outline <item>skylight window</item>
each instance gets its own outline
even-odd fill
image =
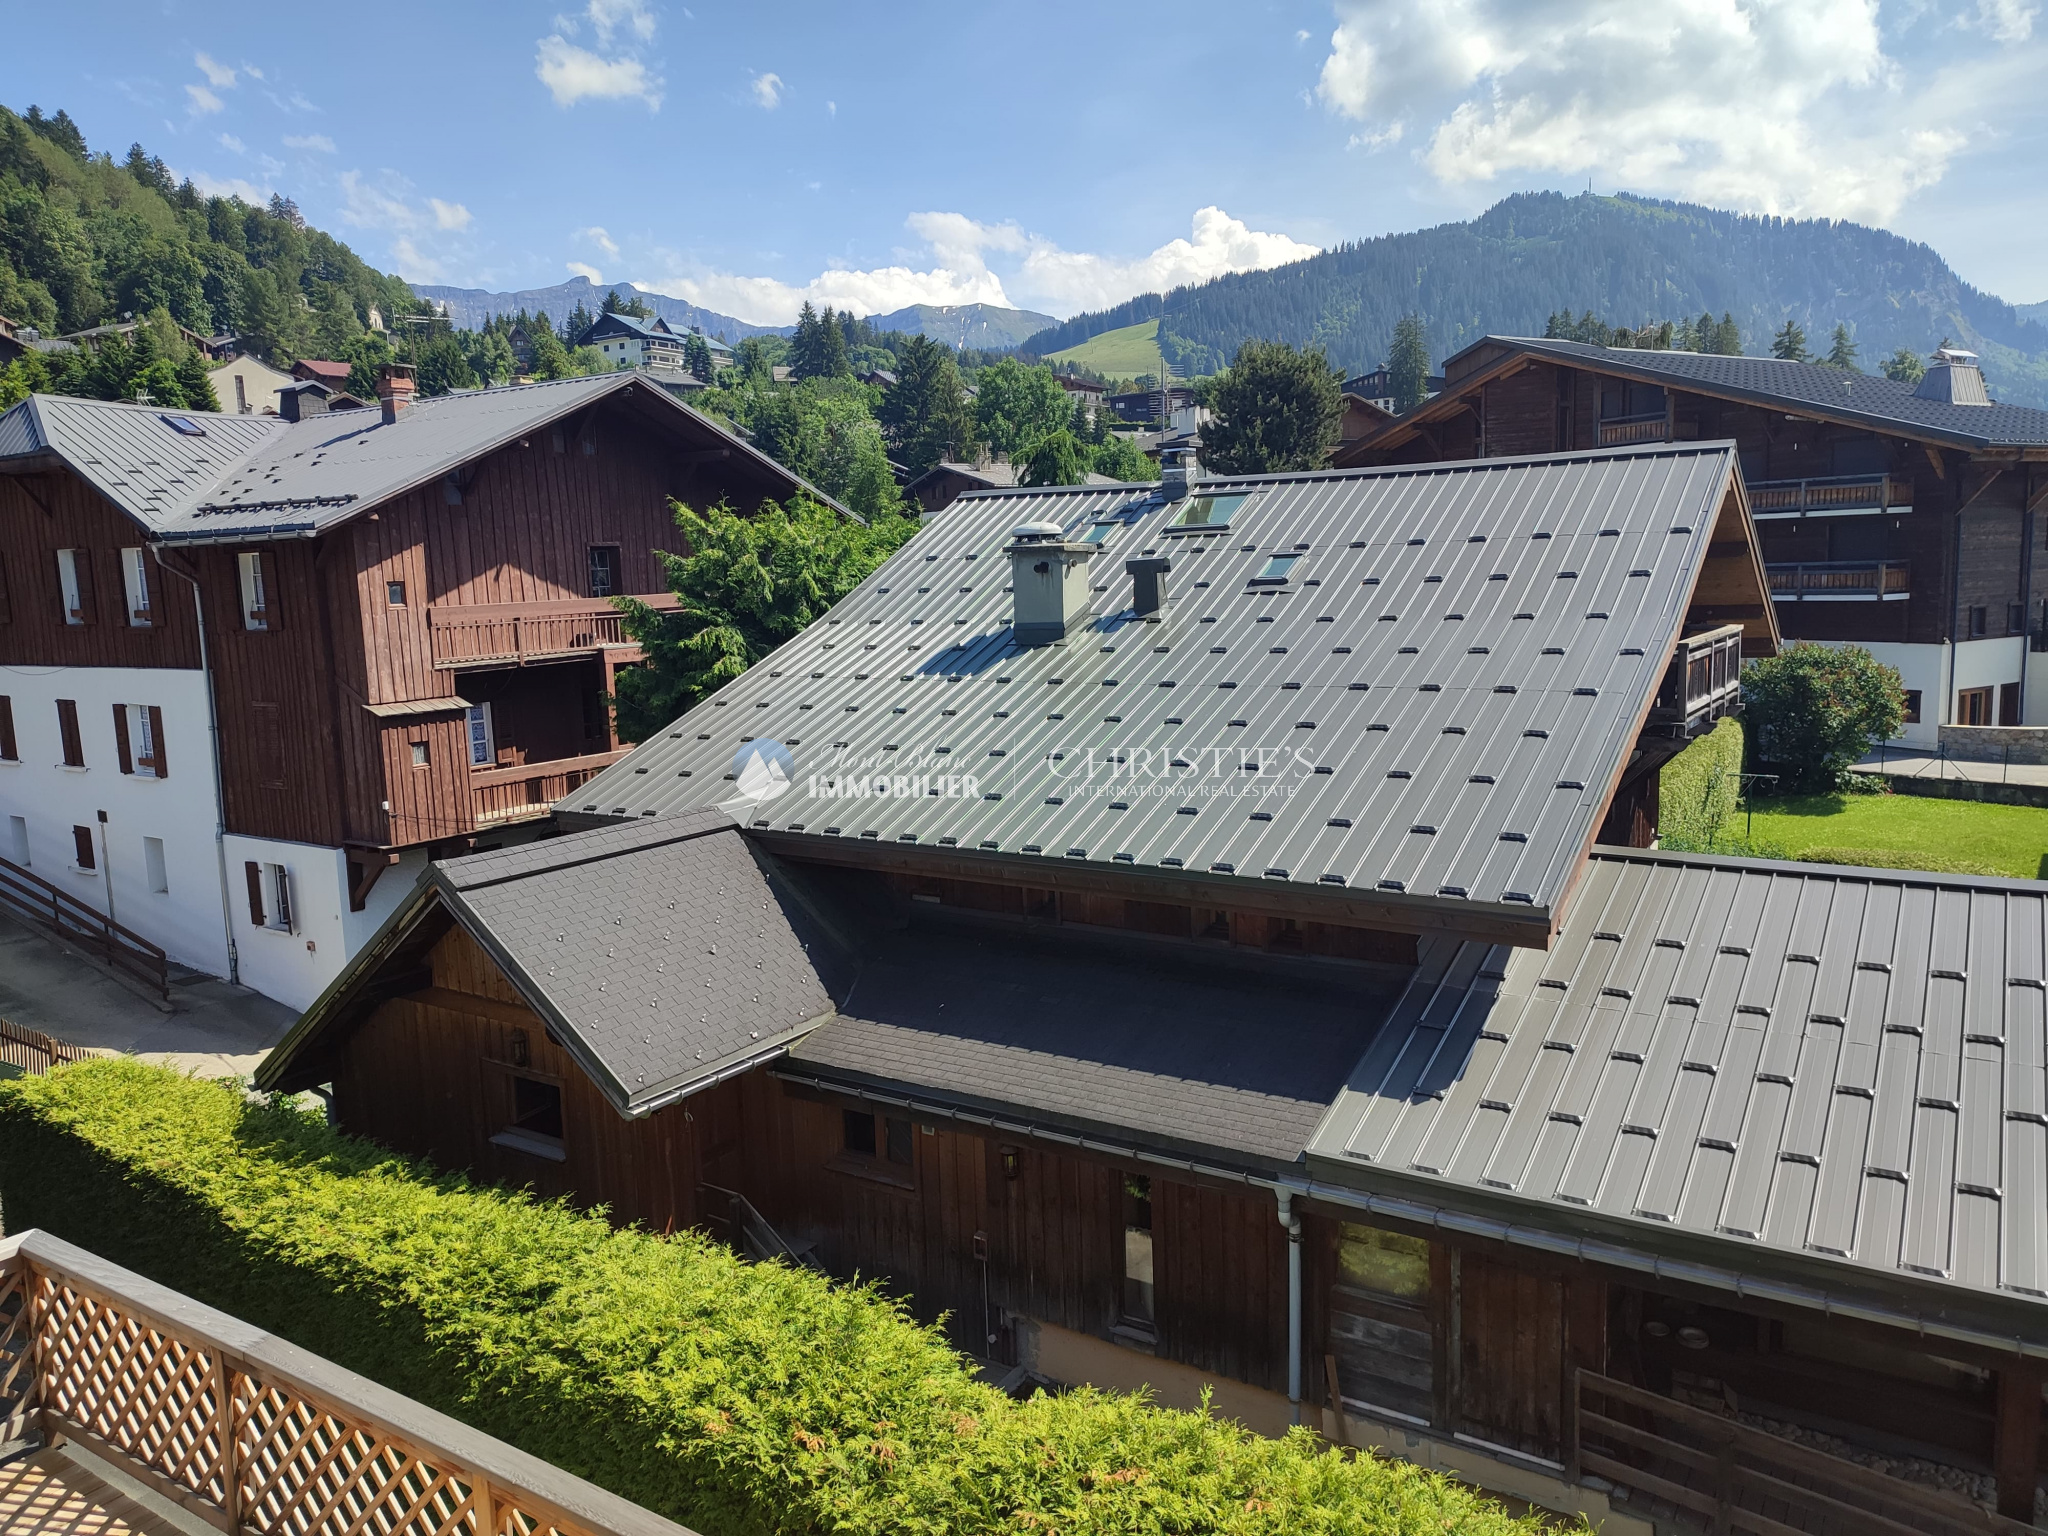
[[[1094,545],[1105,545],[1121,525],[1120,521],[1114,520],[1095,522],[1082,536],[1081,542]]]
[[[159,419],[173,430],[181,435],[195,437],[203,437],[207,435],[205,429],[187,417],[167,415],[160,415]]]
[[[1301,557],[1294,554],[1276,554],[1270,558],[1266,564],[1251,580],[1252,585],[1270,584],[1275,585],[1286,583],[1292,570]]]
[[[1172,530],[1211,531],[1228,528],[1233,516],[1249,498],[1248,492],[1235,494],[1199,495],[1191,498],[1187,505],[1169,525]]]

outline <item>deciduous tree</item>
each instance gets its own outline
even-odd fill
[[[1900,674],[1858,645],[1832,646],[1801,642],[1745,667],[1742,678],[1745,720],[1754,755],[1779,777],[1779,789],[1814,794],[1836,789],[1846,771],[1876,743],[1895,737],[1902,723],[1904,699]]]

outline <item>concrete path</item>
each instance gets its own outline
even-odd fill
[[[297,1017],[296,1011],[241,986],[173,967],[169,1013],[91,959],[5,917],[0,917],[0,1016],[74,1045],[133,1054],[210,1077],[248,1074]]]
[[[1907,777],[1942,778],[1987,783],[2004,783],[2048,786],[2048,766],[2013,763],[1964,761],[1920,752],[1886,748],[1881,752],[1873,751],[1855,765],[1856,771]]]

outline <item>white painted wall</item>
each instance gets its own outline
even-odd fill
[[[211,737],[204,675],[195,669],[0,666],[0,691],[11,699],[20,759],[0,764],[0,834],[12,815],[26,821],[32,871],[100,911],[107,911],[110,872],[115,920],[164,948],[172,960],[219,976],[228,970],[221,906]],[[158,706],[163,715],[167,776],[123,775],[119,768],[113,712],[114,703]],[[85,764],[83,770],[63,767],[56,699],[76,700]],[[91,826],[98,841],[101,868],[89,874],[74,872],[73,825]],[[163,839],[168,892],[148,889],[144,838]],[[96,817],[103,809],[109,818],[103,830]]]
[[[1922,696],[1921,718],[1918,724],[1908,723],[1887,746],[1936,749],[1939,727],[1942,722],[1944,701],[1952,698],[1947,684],[1948,646],[1935,644],[1908,644],[1885,642],[1858,642],[1879,661],[1898,670],[1904,689],[1919,690]]]
[[[2020,680],[2027,652],[2025,637],[2013,636],[1994,639],[1964,641],[1957,643],[1952,686],[1954,691],[1987,686],[1994,688]],[[1954,693],[1950,697],[1950,721],[1954,719]]]
[[[2022,724],[2031,726],[2048,725],[2048,652],[2028,652],[2025,659],[2026,666]]]

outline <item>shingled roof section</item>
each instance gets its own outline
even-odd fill
[[[948,851],[1020,880],[1047,859],[1171,873],[1216,888],[1252,881],[1402,915],[1419,927],[1489,922],[1529,930],[1541,944],[1660,683],[1735,472],[1733,445],[1716,443],[1202,483],[1202,495],[1243,496],[1224,529],[1170,530],[1182,507],[1148,488],[983,493],[959,499],[822,619],[560,804],[574,818],[672,816],[733,798],[740,748],[770,738],[792,749],[794,783],[746,814],[750,829],[799,856],[846,839]],[[1076,539],[1103,519],[1116,524],[1095,564],[1092,617],[1064,643],[1020,650],[1013,637],[1007,544],[1016,524],[1050,520]],[[1165,622],[1138,619],[1124,560],[1144,554],[1171,558]],[[1283,581],[1256,580],[1276,555],[1299,557]]]
[[[430,866],[417,891],[294,1027],[257,1073],[263,1086],[291,1086],[296,1059],[315,1060],[320,1037],[370,1005],[377,971],[412,929],[442,910],[472,935],[622,1114],[642,1115],[775,1055],[831,1014],[831,938],[812,910],[782,879],[774,878],[728,817],[711,811],[654,825],[644,823],[465,857]]]
[[[1814,413],[1976,448],[2048,446],[2048,411],[2016,405],[1965,405],[1917,396],[1914,385],[1854,371],[1765,357],[1605,347],[1556,339],[1488,336],[1470,348],[1495,347],[1767,406],[1810,409]],[[1454,395],[1467,382],[1458,378],[1446,390]],[[1391,425],[1374,436],[1384,436],[1398,429]]]
[[[1767,1251],[1775,1269],[1791,1257],[1819,1276],[1966,1288],[1987,1297],[2048,1297],[2048,1025],[2043,1022],[2048,884],[1602,849],[1592,862],[1555,949],[1547,954],[1470,943],[1433,945],[1385,1031],[1368,1049],[1308,1148],[1317,1178],[1459,1188],[1461,1202],[1490,1194],[1522,1208],[1514,1222],[1583,1232],[1602,1225],[1628,1246],[1671,1253],[1689,1237]]]

